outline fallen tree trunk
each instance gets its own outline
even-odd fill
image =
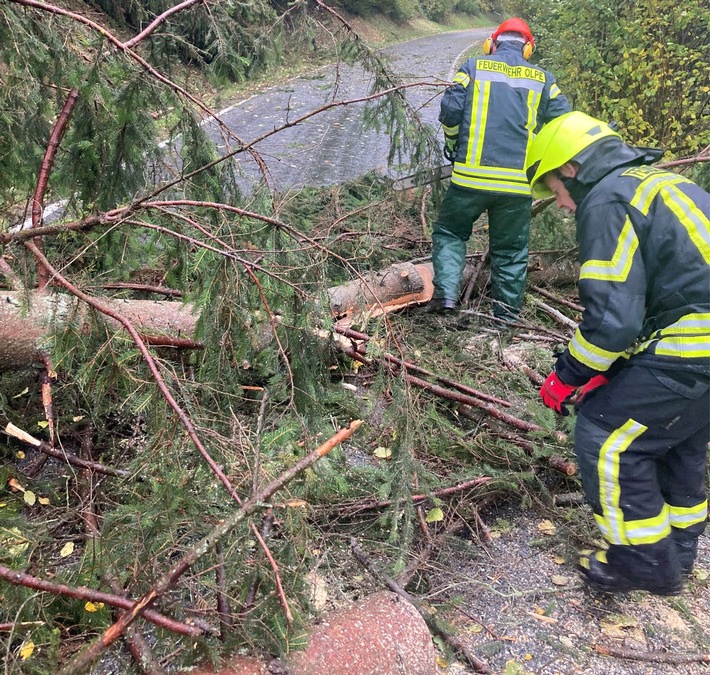
[[[41,358],[44,340],[54,331],[63,330],[70,325],[78,332],[89,332],[93,319],[91,309],[70,294],[46,291],[40,292],[3,291],[0,295],[0,372],[27,368]],[[341,327],[348,327],[356,317],[366,314],[372,317],[409,306],[428,302],[433,294],[433,269],[431,263],[397,263],[382,270],[328,290],[331,314]],[[101,303],[127,318],[139,331],[146,333],[146,342],[187,348],[199,346],[191,342],[199,315],[192,304],[166,300],[142,300],[102,298]],[[529,280],[533,284],[573,283],[576,279],[576,265],[567,261],[559,251],[532,253]],[[463,288],[480,268],[476,256],[464,269]],[[101,320],[118,329],[121,324],[102,315]],[[482,292],[484,283],[479,275],[475,291]]]

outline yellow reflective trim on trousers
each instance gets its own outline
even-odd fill
[[[650,518],[624,522],[626,536],[630,545],[650,544],[658,542],[671,535],[670,508],[665,503],[660,513],[656,516]]]
[[[706,263],[710,265],[710,221],[700,210],[695,203],[674,185],[660,193],[664,203],[675,216],[686,230],[690,239],[697,248]]]
[[[466,89],[471,81],[470,76],[466,73],[462,71],[458,71],[455,75],[453,79],[454,84],[461,84]]]
[[[453,126],[451,127],[447,127],[446,125],[442,125],[442,129],[443,129],[445,135],[450,136],[458,136],[460,127],[460,125]]]
[[[634,255],[639,246],[639,242],[630,219],[627,215],[611,260],[588,260],[581,266],[579,279],[590,279],[617,282],[622,282],[626,280],[631,269]]]
[[[630,418],[623,426],[612,432],[601,447],[597,466],[599,485],[599,496],[604,520],[608,530],[605,536],[611,544],[625,545],[629,543],[625,529],[624,516],[619,504],[621,491],[619,480],[620,455],[639,437],[646,431],[647,427]]]
[[[574,336],[570,342],[568,348],[571,355],[580,362],[595,370],[602,371],[606,371],[611,365],[624,352],[614,352],[603,349],[594,345],[585,339],[578,327]]]
[[[670,506],[670,522],[671,526],[679,529],[683,529],[699,523],[706,522],[708,515],[708,501],[706,500],[696,505],[689,507]]]

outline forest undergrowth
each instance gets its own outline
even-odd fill
[[[236,647],[281,654],[303,646],[301,629],[314,612],[313,583],[325,575],[340,588],[327,602],[336,605],[373,584],[348,563],[347,539],[355,535],[395,577],[417,584],[423,579],[413,563],[432,537],[470,537],[484,508],[512,500],[524,507],[553,504],[556,494],[580,490],[572,468],[570,418],[558,418],[538,403],[536,378],[545,375],[567,329],[530,301],[526,302],[519,330],[502,332],[488,314],[484,269],[470,308],[453,317],[439,317],[420,305],[350,326],[370,338],[360,343],[368,364],[349,358],[336,343],[321,340],[310,328],[330,325],[316,302],[300,326],[278,325],[282,348],[289,356],[286,369],[268,348],[274,338],[251,315],[243,326],[250,360],[243,358],[224,332],[206,350],[161,353],[160,363],[236,493],[249,496],[350,420],[365,421],[352,437],[308,469],[194,565],[155,609],[201,631],[191,649],[179,648],[180,638],[160,627],[155,656],[176,668]],[[89,462],[88,468],[64,464],[12,438],[3,438],[3,449],[14,458],[2,468],[3,549],[13,568],[74,587],[127,589],[134,598],[154,586],[168,562],[188,553],[232,509],[223,487],[173,424],[161,424],[170,415],[141,372],[140,357],[125,338],[99,329],[88,341],[66,330],[55,347],[60,355],[55,376],[48,382],[44,366],[3,377],[1,406],[5,418],[46,443],[55,432],[60,449]],[[432,193],[392,197],[386,180],[371,175],[351,185],[301,191],[283,216],[365,272],[403,260],[427,259]],[[24,586],[5,586],[3,621],[15,621],[29,633],[12,632],[6,645],[8,657],[20,664],[19,646],[30,638],[38,653],[21,665],[28,672],[46,672],[47,664],[64,660],[92,634],[109,624],[114,610],[98,597],[39,594]],[[424,379],[449,391],[474,390],[500,403],[486,403],[533,428],[516,429],[482,409],[443,398],[387,366],[386,354],[423,368]],[[562,259],[574,254],[571,227],[549,212],[537,218],[531,248]],[[210,321],[218,321],[242,290],[221,288]],[[331,257],[322,274],[333,283],[348,276]],[[472,256],[486,248],[484,223],[476,225]],[[240,379],[232,392],[217,384],[231,372]],[[42,404],[42,392],[51,392],[52,419]],[[118,476],[90,470],[99,464],[120,471]],[[558,303],[557,310],[574,320],[576,312]],[[240,571],[237,576],[221,577],[219,569]],[[276,576],[265,550],[279,563]],[[569,299],[573,288],[553,291]],[[227,276],[214,275],[211,284],[223,283]]]
[[[551,521],[537,544],[572,549],[597,545],[592,517],[582,503],[572,450],[573,416],[561,418],[539,403],[537,391],[582,312],[575,295],[574,224],[549,207],[534,220],[528,292],[518,326],[506,330],[490,316],[487,294],[486,223],[477,222],[471,244],[463,310],[446,318],[428,312],[424,303],[385,313],[377,303],[343,323],[330,309],[331,290],[401,264],[429,262],[431,226],[444,187],[397,193],[382,175],[367,175],[351,183],[279,194],[270,189],[265,168],[253,193],[241,190],[239,155],[256,158],[263,129],[251,129],[248,143],[222,125],[220,155],[201,123],[213,113],[192,93],[182,65],[199,66],[210,83],[243,82],[285,62],[294,44],[308,56],[322,38],[344,63],[359,63],[372,78],[371,124],[391,138],[391,158],[408,156],[414,166],[441,161],[435,131],[422,125],[391,72],[348,22],[323,3],[216,3],[182,2],[175,14],[167,2],[134,16],[138,3],[102,3],[119,14],[99,27],[80,13],[25,0],[0,3],[0,71],[12,114],[0,115],[0,135],[11,151],[0,158],[2,311],[11,305],[21,323],[47,294],[76,303],[52,307],[40,351],[0,378],[0,645],[7,672],[58,673],[172,671],[236,651],[283,656],[306,645],[308,625],[322,610],[350,602],[378,587],[352,560],[350,537],[390,576],[443,614],[457,610],[441,561],[460,551],[482,553],[492,531],[505,531],[503,509]],[[190,330],[165,336],[138,329],[118,308],[141,300],[190,316]],[[67,210],[57,226],[42,223],[42,207],[61,199]],[[176,155],[167,159],[157,141],[167,136]],[[290,117],[268,137],[293,125]]]

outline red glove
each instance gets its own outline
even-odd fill
[[[564,416],[569,414],[568,410],[563,404],[578,387],[568,385],[561,381],[554,369],[547,378],[540,390],[540,395],[545,405]]]
[[[578,406],[582,403],[583,399],[592,391],[599,387],[607,385],[609,383],[609,379],[603,374],[599,374],[590,379],[585,385],[581,387],[576,400],[575,405]]]

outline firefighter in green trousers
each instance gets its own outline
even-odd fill
[[[434,270],[434,294],[429,308],[442,312],[454,310],[460,295],[467,243],[474,223],[482,213],[488,212],[491,288],[494,315],[506,321],[516,320],[523,301],[528,261],[528,240],[532,202],[524,168],[526,154],[534,135],[543,124],[572,109],[550,73],[527,62],[536,45],[529,27],[521,18],[505,20],[484,44],[484,56],[468,59],[455,74],[453,85],[443,94],[439,118],[445,134],[445,155],[453,164],[451,183],[444,198],[432,235],[432,258]]]
[[[648,166],[659,159],[662,151],[631,147],[605,123],[579,112],[570,112],[543,128],[528,152],[527,171],[534,198],[556,196],[558,206],[575,214],[580,264],[578,290],[584,310],[580,325],[540,391],[544,404],[565,415],[565,401],[581,386],[576,405],[575,448],[585,494],[608,548],[580,558],[580,572],[591,586],[610,593],[641,589],[666,596],[681,592],[683,576],[691,573],[697,554],[698,538],[705,528],[708,512],[705,476],[710,426],[710,194],[685,177]]]

